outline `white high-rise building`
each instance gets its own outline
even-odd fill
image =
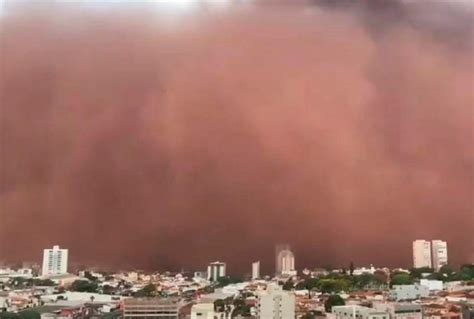
[[[295,258],[293,252],[291,251],[290,246],[285,244],[286,245],[277,245],[276,248],[276,267],[275,265],[277,275],[286,274],[293,275],[295,272]]]
[[[51,249],[44,249],[43,255],[42,274],[43,276],[64,274],[67,273],[68,265],[68,249],[60,249],[60,247],[56,245]]]
[[[415,240],[413,243],[413,264],[414,268],[428,267],[432,268],[431,255],[431,244],[429,241],[423,240]]]
[[[258,293],[257,311],[257,315],[259,319],[282,319],[295,318],[295,295],[290,292],[282,290],[278,285],[270,284],[265,291]]]
[[[254,280],[260,278],[260,261],[255,261],[257,262],[252,263],[252,280]]]
[[[432,264],[433,268],[437,271],[444,265],[447,265],[448,261],[447,243],[446,241],[438,240],[434,240],[431,242],[432,256]]]
[[[209,264],[208,269],[208,280],[212,281],[216,281],[221,277],[225,277],[226,275],[226,264],[223,262],[217,261]]]

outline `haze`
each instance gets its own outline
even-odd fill
[[[247,2],[218,8],[204,5],[184,10],[149,4],[17,4],[7,2],[1,15],[0,136],[1,140],[0,229],[0,259],[9,261],[38,260],[43,248],[58,244],[70,249],[71,260],[110,266],[155,269],[203,269],[210,260],[226,260],[230,272],[245,272],[253,260],[261,260],[266,271],[271,271],[275,243],[287,242],[295,248],[297,268],[331,265],[365,264],[410,266],[412,240],[422,238],[447,240],[452,263],[474,262],[474,183],[472,5],[436,5],[415,3],[371,2],[355,7],[342,0],[334,7],[327,1],[289,3],[264,1],[254,4]]]

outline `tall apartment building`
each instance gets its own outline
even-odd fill
[[[287,274],[293,274],[295,271],[295,258],[293,253],[289,245],[286,244],[282,245],[276,245],[276,262],[275,269],[276,275]]]
[[[260,261],[259,261],[252,263],[252,280],[254,280],[260,278]]]
[[[260,319],[280,319],[295,318],[295,295],[290,292],[282,290],[282,288],[277,285],[269,285],[266,291],[259,293],[257,301],[257,317]]]
[[[225,277],[226,275],[226,264],[223,262],[217,261],[209,264],[207,273],[208,277],[208,280],[212,281],[216,281],[221,277]]]
[[[413,242],[413,264],[415,268],[426,267],[434,268],[435,270],[439,270],[442,266],[447,264],[448,262],[447,242],[440,240],[434,240],[430,241],[422,240],[417,240]]]
[[[432,254],[431,252],[432,258],[432,266],[437,272],[444,264],[445,266],[448,262],[447,241],[437,240],[433,240],[431,244]]]
[[[56,245],[51,249],[44,249],[43,253],[42,274],[44,276],[65,274],[67,273],[68,265],[68,249],[60,249],[60,247]]]
[[[423,240],[415,240],[413,243],[413,264],[414,268],[428,267],[432,268],[431,253],[431,244],[429,241]]]

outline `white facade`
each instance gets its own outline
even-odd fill
[[[282,319],[295,318],[295,295],[290,292],[282,290],[282,288],[277,285],[269,285],[266,291],[260,292],[258,296],[257,309],[257,314],[259,319]]]
[[[448,261],[447,242],[440,240],[433,240],[431,244],[432,252],[432,265],[434,269],[438,271],[443,265],[447,265]]]
[[[439,280],[433,280],[425,279],[421,279],[420,281],[420,285],[427,287],[430,291],[439,291],[443,290],[443,281]]]
[[[43,253],[42,275],[45,276],[66,274],[68,267],[68,249],[62,249],[58,246],[54,246],[53,249],[45,249]]]
[[[215,318],[214,305],[213,303],[202,303],[200,304],[196,304],[192,306],[191,311],[191,319],[213,319]]]
[[[212,281],[216,281],[221,277],[225,277],[226,275],[226,264],[223,262],[215,261],[217,262],[212,262],[208,267],[208,280]]]
[[[254,280],[260,278],[260,261],[259,261],[252,263],[252,280]]]
[[[431,255],[431,244],[429,241],[423,240],[415,240],[413,243],[413,262],[414,268],[428,267],[432,268]]]
[[[390,315],[386,312],[358,305],[348,305],[344,306],[333,306],[332,309],[333,318],[338,319],[355,319],[353,318],[362,319],[390,319]]]
[[[401,301],[414,300],[427,297],[429,296],[430,292],[428,287],[421,285],[416,284],[412,285],[394,285],[390,292],[391,298],[397,301]]]
[[[291,250],[289,245],[278,245],[276,248],[276,273],[277,275],[284,274],[294,274],[295,270],[295,258],[293,253]]]
[[[421,319],[423,318],[421,305],[417,304],[409,303],[376,303],[372,306],[377,310],[389,313],[391,319]]]

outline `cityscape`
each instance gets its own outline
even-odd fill
[[[289,244],[277,244],[275,250],[275,272],[271,274],[261,273],[259,260],[249,265],[249,273],[243,276],[229,275],[226,263],[222,261],[211,261],[204,272],[200,270],[179,272],[104,271],[96,267],[83,267],[72,272],[69,263],[69,250],[56,245],[43,251],[42,263],[0,268],[0,306],[2,318],[13,318],[16,312],[23,318],[83,318],[165,318],[218,319],[235,318],[281,319],[283,318],[380,319],[396,318],[401,319],[471,319],[474,313],[474,264],[466,264],[453,268],[449,263],[447,242],[440,240],[414,240],[413,245],[413,265],[410,269],[368,266],[358,268],[351,261],[346,267],[330,269],[325,268],[297,269],[297,259]]]
[[[0,319],[474,319],[474,0],[0,0]]]

